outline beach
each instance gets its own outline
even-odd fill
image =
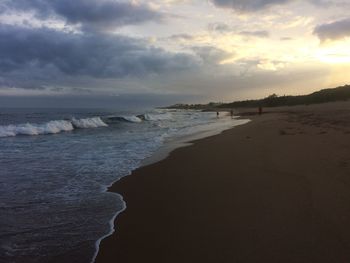
[[[102,241],[96,262],[160,262],[164,263],[181,262],[350,262],[350,102],[341,102],[315,105],[264,109],[264,115],[255,115],[255,110],[240,110],[241,115],[253,121],[226,131],[220,134],[195,141],[189,146],[176,149],[164,160],[138,169],[114,184],[109,190],[122,195],[127,207],[116,219],[114,234]]]

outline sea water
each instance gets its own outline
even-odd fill
[[[149,157],[163,145],[180,137],[196,134],[221,131],[245,122],[224,114],[217,118],[216,113],[184,110],[174,110],[158,109],[145,112],[116,111],[108,110],[0,109],[0,262],[59,262],[68,256],[75,262],[92,262],[96,255],[101,238],[112,232],[114,217],[127,206],[120,195],[106,191],[108,186],[137,168],[145,158]]]

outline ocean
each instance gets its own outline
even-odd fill
[[[73,262],[92,262],[97,253],[100,240],[113,231],[113,219],[128,206],[120,195],[106,191],[109,186],[142,165],[143,161],[168,144],[178,141],[207,136],[246,122],[222,113],[218,119],[216,113],[185,110],[154,109],[143,112],[113,110],[61,109],[0,109],[0,262],[60,262],[62,258],[71,257]]]

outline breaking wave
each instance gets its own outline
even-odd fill
[[[150,121],[157,121],[168,120],[172,119],[172,115],[169,113],[165,113],[161,114],[145,114],[143,115],[145,120]]]
[[[98,117],[93,117],[95,118],[77,119],[73,118],[72,120],[56,120],[50,121],[46,123],[40,124],[31,123],[11,125],[4,126],[0,126],[0,137],[13,137],[19,135],[37,135],[50,134],[54,134],[62,132],[71,131],[77,128],[91,128],[104,127],[109,126]]]
[[[93,117],[95,118],[91,118],[77,119],[73,118],[71,122],[72,122],[73,126],[77,128],[92,128],[103,127],[107,127],[108,125],[102,121],[103,120],[99,117]]]
[[[121,117],[125,120],[131,122],[139,123],[142,122],[142,119],[137,116],[123,116],[125,117]]]
[[[174,119],[170,113],[158,113],[160,114],[154,113],[147,113],[145,114],[125,116],[111,116],[107,118],[106,119],[107,123],[120,122],[118,121],[127,122],[139,123],[143,121],[161,121]]]
[[[143,118],[142,120],[142,115],[138,116],[117,116],[109,117],[107,118],[107,122],[109,122],[113,123],[115,121],[120,121],[129,122],[138,123],[142,122]]]

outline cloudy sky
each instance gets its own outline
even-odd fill
[[[230,101],[240,99],[265,97],[270,94],[303,94],[348,83],[348,73],[350,69],[350,28],[349,1],[343,0],[132,0],[0,0],[0,104],[7,106],[34,105],[76,104],[108,106],[115,102],[124,103],[163,105],[174,102]]]

